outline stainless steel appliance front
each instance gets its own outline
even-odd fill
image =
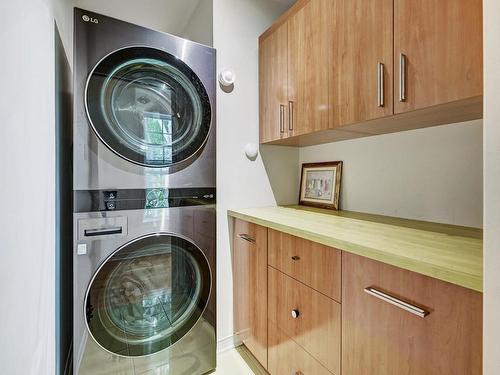
[[[74,373],[78,375],[103,374],[141,374],[147,371],[169,375],[186,374],[203,374],[215,368],[215,209],[212,204],[200,206],[106,212],[76,213],[74,232]]]
[[[205,46],[171,35],[155,31],[80,9],[75,9],[74,98],[74,190],[154,188],[215,187],[215,50]]]

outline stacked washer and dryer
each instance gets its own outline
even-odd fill
[[[193,42],[84,10],[75,9],[74,58],[74,278],[73,316],[74,322],[73,371],[74,375],[121,374],[204,374],[213,371],[216,363],[215,312],[215,69],[215,50]]]

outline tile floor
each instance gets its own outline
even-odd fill
[[[218,353],[217,361],[218,365],[214,375],[254,375],[255,373],[245,361],[236,349],[232,349],[219,354]]]

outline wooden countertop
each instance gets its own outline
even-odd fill
[[[481,292],[483,287],[483,252],[482,229],[464,227],[344,211],[335,211],[298,206],[285,206],[228,210],[228,215],[237,218],[352,253],[455,284]]]

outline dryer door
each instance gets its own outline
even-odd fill
[[[88,118],[95,133],[108,148],[121,157],[136,164],[149,167],[168,167],[182,162],[194,156],[204,145],[208,137],[211,124],[211,108],[208,95],[198,76],[180,59],[164,51],[147,47],[131,47],[118,50],[107,56],[98,63],[89,76],[85,93],[85,101]]]
[[[186,239],[169,234],[156,234],[143,237],[128,243],[113,253],[101,266],[94,276],[88,288],[85,303],[86,324],[92,337],[104,349],[119,356],[134,357],[149,355],[167,348],[183,337],[196,323],[205,309],[209,300],[211,281],[210,268],[207,260],[200,249]]]

